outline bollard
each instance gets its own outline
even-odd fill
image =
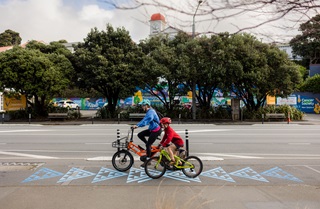
[[[264,124],[264,114],[262,114],[262,124]]]
[[[94,116],[92,116],[92,124],[94,124]]]
[[[178,124],[180,124],[181,120],[181,114],[179,114],[179,120]]]
[[[190,156],[189,155],[189,142],[188,129],[186,129],[185,132],[186,146],[186,157]]]
[[[118,124],[120,124],[120,112],[118,115]]]
[[[2,117],[2,124],[4,124],[4,116],[5,116],[3,112]]]
[[[29,114],[29,125],[31,121],[31,114]]]
[[[288,112],[288,115],[287,124],[289,124],[291,120],[290,119],[290,112]]]
[[[118,148],[117,148],[119,152],[120,150],[120,131],[121,130],[117,129],[117,140]]]

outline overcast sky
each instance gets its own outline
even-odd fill
[[[6,30],[10,29],[19,33],[23,43],[32,40],[41,40],[46,42],[57,41],[63,39],[72,42],[83,41],[92,28],[96,27],[100,30],[104,30],[107,23],[109,23],[114,27],[124,27],[129,31],[131,36],[134,41],[138,41],[147,38],[149,34],[149,21],[152,14],[160,12],[165,15],[168,13],[157,8],[142,8],[138,10],[117,10],[112,8],[101,0],[0,0],[0,34]],[[227,31],[232,32],[233,27],[252,22],[252,18],[247,16],[242,19],[235,18],[230,22],[221,23],[217,26],[211,23],[208,25],[198,23],[196,27],[197,31],[215,30],[217,32],[222,32]],[[264,34],[275,33],[275,29],[269,26],[265,26],[258,29],[259,32]],[[176,23],[174,15],[169,16],[169,13],[167,17],[168,24],[179,28],[182,25]],[[187,23],[183,29],[187,32],[191,32],[191,19],[189,15]],[[288,36],[288,31],[278,31],[277,35]],[[116,0],[119,1],[127,1],[125,0]],[[295,34],[298,34],[296,29]]]

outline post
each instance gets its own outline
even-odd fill
[[[31,121],[31,113],[29,113],[29,125]]]
[[[192,86],[192,117],[194,121],[196,118],[196,83],[193,77]],[[192,37],[194,40],[195,36],[195,17],[197,12],[200,5],[203,1],[201,0],[199,0],[198,3],[196,10],[193,16],[192,33]]]
[[[186,148],[186,157],[190,156],[189,155],[189,142],[188,129],[185,130],[185,134]]]
[[[94,116],[92,116],[92,124],[94,124]]]
[[[118,124],[120,124],[120,112],[118,115]]]
[[[288,112],[288,115],[287,124],[291,123],[290,122],[290,112]]]
[[[117,140],[118,148],[117,148],[119,152],[120,150],[120,131],[121,130],[117,129]]]
[[[2,124],[4,124],[4,116],[5,116],[3,112],[2,114]]]
[[[178,124],[180,124],[181,120],[181,114],[179,114],[179,120]]]
[[[262,114],[262,124],[264,124],[264,114]]]

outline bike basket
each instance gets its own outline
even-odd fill
[[[127,148],[127,142],[122,142],[118,140],[117,140],[113,142],[112,143],[112,147],[119,148]]]

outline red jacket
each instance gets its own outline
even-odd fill
[[[172,127],[168,126],[164,131],[164,134],[163,138],[160,143],[163,147],[165,147],[171,142],[181,147],[183,147],[184,143],[183,139],[180,136],[180,135],[175,132]]]

